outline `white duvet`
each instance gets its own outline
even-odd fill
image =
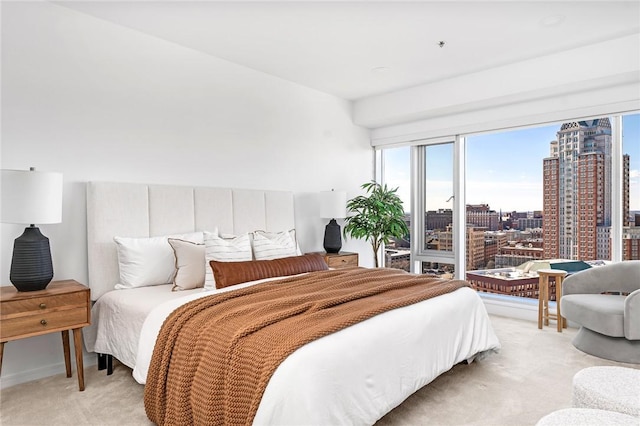
[[[384,313],[303,346],[290,355],[276,370],[266,389],[254,420],[254,424],[276,424],[281,425],[372,424],[416,391],[459,362],[473,359],[477,354],[500,347],[483,304],[476,292],[468,287],[409,306]],[[187,302],[213,293],[197,291],[162,303],[152,310],[146,318],[139,333],[133,376],[141,385],[145,382],[156,338],[164,319],[177,307]],[[97,341],[94,347],[100,347]]]

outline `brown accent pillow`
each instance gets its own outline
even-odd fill
[[[298,256],[294,256],[268,260],[241,261],[231,262],[223,262],[212,260],[209,262],[214,274],[216,288],[222,288],[237,284],[268,278],[294,275],[312,271],[327,270],[328,268],[322,255],[316,253]]]

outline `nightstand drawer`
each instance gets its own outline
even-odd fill
[[[3,301],[0,305],[0,315],[3,320],[22,316],[54,311],[64,308],[75,307],[83,307],[87,305],[87,296],[85,292],[75,292],[64,294],[54,295],[17,300]],[[5,326],[3,321],[3,327]]]
[[[358,267],[358,257],[357,253],[352,255],[327,256],[326,260],[329,267],[338,269],[343,268]]]
[[[55,311],[37,313],[27,316],[23,316],[7,319],[3,319],[0,334],[0,340],[4,340],[18,335],[22,336],[42,334],[58,330],[67,329],[75,326],[79,327],[88,325],[88,314],[86,306],[68,309],[62,309]]]

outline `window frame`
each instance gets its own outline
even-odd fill
[[[455,269],[455,277],[460,280],[466,277],[466,150],[467,138],[483,134],[495,133],[518,130],[534,127],[559,124],[570,121],[579,121],[603,117],[610,118],[612,129],[612,186],[611,190],[612,220],[610,231],[611,237],[611,261],[622,261],[623,227],[622,215],[623,211],[623,156],[622,121],[625,115],[640,114],[640,111],[630,111],[623,114],[603,114],[557,121],[517,126],[489,131],[473,132],[435,138],[414,140],[388,145],[375,145],[375,180],[384,183],[384,149],[410,145],[410,153],[411,233],[411,272],[421,273],[421,262],[435,262],[453,264]],[[454,188],[453,211],[453,222],[454,242],[452,255],[442,255],[442,252],[424,249],[425,245],[424,215],[425,209],[425,146],[452,143],[454,152],[453,161],[453,184]]]

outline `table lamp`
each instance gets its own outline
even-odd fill
[[[1,207],[0,222],[5,223],[30,224],[22,235],[15,239],[10,272],[10,281],[20,291],[33,291],[45,289],[53,277],[53,268],[49,242],[48,238],[42,234],[36,224],[45,224],[60,223],[62,215],[62,193],[63,181],[61,173],[39,172],[32,168],[28,171],[24,170],[1,170]]]
[[[331,219],[325,228],[323,247],[327,253],[338,253],[342,247],[341,232],[340,227],[335,219],[346,217],[346,210],[347,196],[345,191],[335,191],[324,191],[320,193],[320,217],[327,219]]]

